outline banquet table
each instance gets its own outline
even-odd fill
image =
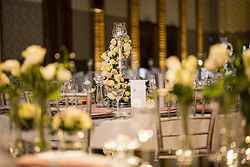
[[[132,111],[132,116],[124,119],[115,119],[111,117],[99,117],[101,118],[96,117],[94,120],[94,126],[91,132],[90,148],[95,149],[102,149],[105,143],[109,141],[114,139],[118,134],[124,134],[128,136],[132,139],[137,138],[139,130],[147,130],[152,132],[152,136],[146,142],[142,142],[140,149],[147,151],[157,151],[157,145],[156,122],[155,123],[152,115],[146,115],[138,114],[134,111]],[[214,130],[212,140],[212,152],[218,150],[220,143],[220,130],[223,126],[223,122],[224,116],[222,115],[217,115],[215,121]],[[240,136],[244,135],[241,126],[242,117],[239,112],[237,112],[232,114],[232,118],[233,128],[236,129],[233,134],[238,141]],[[2,136],[11,134],[10,131],[10,123],[6,115],[0,115],[0,129],[3,135]],[[176,124],[166,123],[162,123],[162,128],[165,132],[172,133],[177,131],[181,131],[180,125]],[[179,145],[177,140],[172,141],[165,141],[164,145],[168,148],[173,148]],[[201,126],[201,127],[206,125],[200,124],[198,125],[192,122],[189,128],[194,129]],[[29,134],[25,134],[24,139],[34,139],[33,134],[27,133]],[[57,141],[57,136],[48,135],[48,139],[52,141]],[[204,143],[204,139],[200,138],[201,139],[195,139],[194,143]],[[108,108],[105,112],[109,113]]]

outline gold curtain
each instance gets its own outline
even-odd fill
[[[105,37],[104,30],[105,32],[104,17],[104,11],[100,9],[94,9],[94,42],[95,52],[94,50],[95,58],[95,71],[100,71],[101,69],[101,65],[102,61],[101,57],[102,53],[105,51],[105,47],[104,45],[105,41]]]
[[[165,70],[165,62],[167,55],[167,41],[166,24],[166,5],[165,1],[167,0],[157,0],[157,13],[158,31],[158,35],[159,43],[158,47],[159,51],[159,62],[160,70]]]
[[[129,4],[128,9],[129,14],[130,28],[132,43],[132,47],[131,62],[131,66],[134,71],[140,67],[140,31],[139,27],[140,13],[140,1],[138,0],[129,0]]]

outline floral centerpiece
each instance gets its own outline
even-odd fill
[[[26,124],[27,129],[33,127],[26,123],[31,121],[29,120],[34,120],[35,125],[33,126],[37,131],[37,137],[35,141],[35,151],[42,151],[47,149],[47,144],[44,129],[46,125],[46,117],[48,116],[47,109],[47,100],[51,98],[55,98],[59,96],[59,90],[62,83],[67,80],[71,79],[71,72],[67,69],[71,66],[65,61],[61,63],[52,63],[42,67],[46,53],[46,49],[41,47],[42,46],[34,45],[29,47],[22,52],[22,57],[24,58],[24,62],[21,64],[16,60],[7,60],[0,64],[1,78],[2,83],[0,88],[1,92],[7,93],[10,98],[11,108],[11,118],[15,123],[16,126],[20,128],[22,125]],[[19,105],[20,96],[23,92],[27,90],[31,92],[31,104]],[[30,113],[26,113],[29,109]]]
[[[111,39],[109,49],[103,53],[101,57],[102,57],[103,61],[101,71],[102,69],[102,74],[104,77],[104,85],[111,91],[113,87],[117,89],[121,88],[126,90],[124,94],[123,93],[122,101],[126,103],[129,103],[130,99],[130,89],[129,85],[128,80],[125,76],[126,64],[124,64],[124,60],[125,62],[129,57],[130,56],[132,47],[131,46],[131,41],[128,35],[127,34],[126,29],[124,25],[120,23],[121,24],[115,25],[113,32],[113,38]],[[106,100],[110,101],[111,102],[115,100],[115,98],[114,94],[110,91],[108,91]]]
[[[92,126],[92,121],[89,115],[85,112],[79,109],[72,107],[70,107],[55,115],[52,121],[52,128],[56,133],[57,131],[61,142],[60,147],[63,149],[72,149],[74,148],[79,149],[83,148],[81,142],[83,142],[84,134],[84,130],[90,129]]]
[[[184,131],[183,145],[183,149],[180,149],[176,151],[177,159],[179,163],[184,164],[190,164],[192,161],[192,151],[190,150],[191,146],[191,140],[189,136],[188,119],[188,117],[190,113],[191,106],[193,102],[194,82],[196,77],[197,71],[197,60],[194,56],[190,56],[185,59],[184,59],[180,62],[178,58],[176,57],[169,57],[166,62],[168,70],[166,74],[167,84],[167,91],[177,97],[177,101],[180,107],[180,111],[182,123],[183,133]]]
[[[234,165],[238,163],[239,154],[237,145],[232,137],[230,132],[232,128],[232,123],[228,114],[232,111],[232,107],[235,110],[240,108],[241,113],[242,113],[246,120],[245,131],[246,137],[245,141],[246,145],[249,145],[250,120],[250,103],[249,105],[250,95],[249,91],[250,85],[250,49],[243,50],[242,46],[235,48],[234,57],[230,57],[228,50],[224,44],[216,44],[211,47],[210,50],[209,56],[205,63],[205,67],[212,71],[217,72],[221,74],[212,85],[205,87],[204,93],[207,97],[216,98],[220,105],[220,112],[225,115],[225,122],[226,130],[224,135],[225,137],[222,144],[224,152],[221,152],[222,156],[227,164]],[[237,159],[228,159],[229,152],[233,152],[233,154],[237,155]],[[228,64],[233,67],[233,70],[229,72],[223,67]],[[247,152],[245,147],[242,152],[246,154],[242,157],[247,156]],[[246,163],[248,160],[243,158],[242,162]],[[240,96],[240,101],[238,100]]]

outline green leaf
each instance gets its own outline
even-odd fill
[[[51,92],[48,96],[48,99],[51,100],[57,100],[61,98],[61,96],[60,89],[55,89],[55,90]]]

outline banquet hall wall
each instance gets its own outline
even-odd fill
[[[64,38],[70,40],[68,48],[76,53],[77,57],[77,65],[80,70],[86,70],[87,61],[91,59],[94,53],[93,49],[92,20],[92,13],[90,10],[90,0],[61,0],[61,2],[71,3],[71,16],[67,22],[72,25],[67,25],[69,28],[65,30],[63,23],[65,23],[65,15],[61,15],[57,13],[59,17],[53,25],[47,24],[44,20],[44,6],[42,2],[47,0],[1,0],[1,34],[1,39],[0,43],[1,55],[2,60],[9,58],[20,58],[19,53],[27,46],[33,44],[39,44],[54,48],[48,50],[52,53],[65,43]],[[239,4],[232,0],[203,0],[204,12],[204,32],[205,53],[209,45],[218,41],[218,34],[221,33],[237,34],[239,36],[244,36],[249,37],[250,27],[250,22],[246,20],[249,14],[250,2],[247,0],[241,0]],[[156,0],[140,0],[140,33],[141,53],[142,59],[141,65],[147,68],[147,60],[151,58],[155,59],[157,56],[157,37]],[[112,23],[118,21],[124,21],[128,23],[128,0],[104,0],[105,24],[105,45],[106,47],[111,37]],[[176,55],[178,48],[178,33],[179,29],[178,12],[178,0],[166,0],[167,41],[168,41],[167,55]],[[195,0],[188,0],[188,33],[189,53],[193,54],[195,50]],[[46,36],[46,28],[52,28],[57,35],[53,37],[54,34],[48,34],[51,36]],[[53,10],[48,17],[53,22]],[[54,5],[60,1],[54,0]],[[48,38],[53,40],[48,44]],[[48,62],[52,59],[48,57]],[[66,36],[71,32],[71,35]],[[52,1],[46,1],[52,3]]]

